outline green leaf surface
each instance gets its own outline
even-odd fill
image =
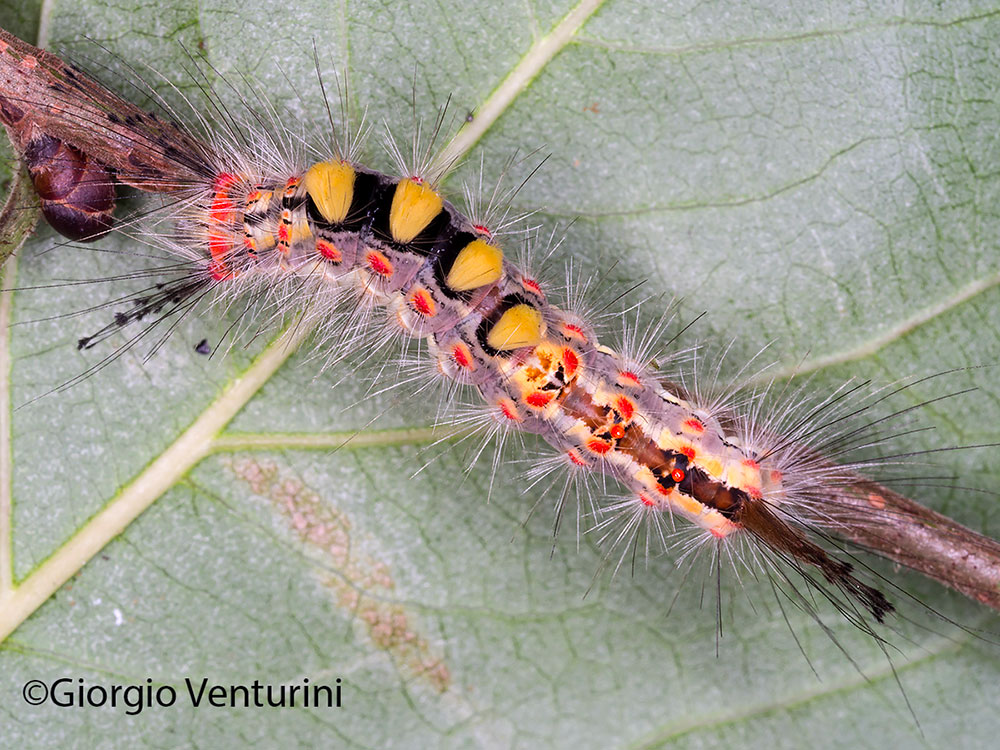
[[[791,609],[787,625],[765,581],[724,579],[724,633],[717,650],[713,581],[705,567],[682,586],[665,558],[589,588],[602,557],[591,536],[568,529],[552,544],[549,500],[521,527],[537,498],[520,475],[538,445],[502,464],[494,481],[487,460],[464,473],[472,451],[462,444],[425,466],[435,405],[373,395],[349,370],[322,371],[311,341],[296,351],[260,337],[208,358],[193,351],[200,340],[218,341],[231,321],[218,311],[184,321],[150,361],[139,346],[68,390],[33,400],[95,366],[125,338],[79,353],[75,342],[108,322],[110,309],[65,317],[123,294],[129,283],[47,284],[120,275],[156,262],[136,256],[136,243],[114,236],[90,248],[64,246],[44,228],[6,269],[5,284],[18,290],[0,300],[0,424],[0,559],[0,622],[18,606],[29,616],[0,645],[0,736],[5,746],[183,747],[331,745],[341,747],[986,747],[995,744],[1000,651],[966,634],[944,636],[900,622],[889,655],[833,615],[834,632],[855,663],[804,613]],[[622,290],[642,280],[643,295],[681,298],[687,316],[709,311],[692,336],[734,346],[723,367],[731,373],[763,347],[789,371],[802,361],[819,394],[854,375],[881,382],[1000,361],[998,302],[1000,10],[995,3],[604,2],[299,2],[282,5],[217,1],[116,4],[82,0],[46,4],[41,24],[51,43],[140,104],[143,96],[127,83],[138,71],[172,101],[200,98],[187,55],[203,57],[222,100],[239,108],[243,76],[255,79],[287,125],[321,135],[326,117],[313,69],[314,40],[325,72],[348,67],[354,101],[405,138],[412,132],[411,90],[426,121],[445,100],[489,125],[445,187],[455,196],[483,162],[493,178],[513,151],[539,148],[551,157],[515,200],[547,227],[577,219],[548,266],[556,283],[567,265]],[[920,410],[931,431],[901,436],[899,451],[1000,441],[1000,385],[995,367],[933,379],[906,396],[913,403],[973,385],[979,390]],[[342,683],[343,708],[191,708],[183,681],[206,678],[221,685]],[[26,681],[64,677],[94,685],[172,685],[178,703],[129,716],[124,708],[29,706],[20,694]],[[979,531],[1000,533],[995,495],[925,486],[912,494]],[[996,487],[998,450],[937,454],[931,473],[975,490]],[[997,629],[994,615],[928,582],[901,575],[899,583],[962,624]],[[23,8],[4,7],[0,23],[31,30]],[[388,169],[387,156],[373,143],[370,164]],[[51,572],[73,577],[49,596]]]

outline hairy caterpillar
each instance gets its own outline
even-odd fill
[[[615,660],[617,669],[621,669],[626,661],[631,658],[635,658],[635,655],[617,654],[618,658]],[[710,637],[707,641],[703,641],[700,646],[695,646],[696,653],[700,649],[701,652],[710,651],[712,650],[710,645],[711,639]],[[753,622],[752,616],[750,613],[746,613],[742,621],[740,622],[739,627],[745,627],[747,622]],[[669,629],[672,628],[675,616],[673,616],[666,621],[666,625],[661,623],[662,627]],[[648,645],[646,649],[639,649],[640,653],[639,655],[649,659],[650,654]],[[620,599],[622,607],[630,607],[625,597],[621,597]],[[628,736],[634,736],[637,731],[641,734],[643,730],[631,729],[631,734]],[[76,360],[74,369],[78,371],[80,368],[79,363],[83,360]],[[767,667],[766,665],[757,663],[755,667],[759,669]],[[420,460],[412,457],[410,459],[410,463]],[[87,472],[87,467],[81,467],[81,471]],[[519,513],[512,513],[515,518],[520,515]],[[481,518],[480,514],[475,514],[474,518]],[[112,274],[115,272],[111,271],[105,273],[108,275]],[[504,550],[501,554],[507,554],[508,550]],[[658,596],[659,602],[662,605],[662,600]],[[783,633],[786,640],[787,640],[787,633]],[[629,273],[635,273],[634,269],[629,271]],[[183,423],[183,418],[180,418],[180,423]],[[494,499],[494,506],[498,502]],[[590,106],[589,101],[586,106]],[[97,387],[88,385],[87,387]],[[548,550],[548,545],[544,545]],[[609,594],[609,596],[613,596],[615,594]],[[551,627],[545,630],[551,630]],[[155,367],[155,363],[151,366]],[[154,404],[150,404],[151,408]],[[646,724],[647,727],[651,725]]]

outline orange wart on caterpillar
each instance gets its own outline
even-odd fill
[[[440,184],[498,116],[483,106],[439,154],[432,147],[447,120],[443,112],[429,137],[414,136],[412,157],[388,139],[394,174],[361,164],[365,124],[350,126],[347,105],[325,106],[332,144],[325,154],[288,126],[289,118],[258,92],[237,113],[211,87],[229,87],[224,76],[193,72],[211,108],[193,117],[157,94],[159,113],[132,104],[57,57],[0,31],[0,115],[51,226],[76,243],[99,240],[111,231],[138,255],[160,252],[144,269],[105,273],[107,283],[130,289],[114,301],[114,319],[77,341],[82,355],[109,348],[80,375],[52,384],[68,395],[100,378],[87,377],[146,343],[156,352],[174,329],[215,313],[231,326],[217,340],[256,340],[271,329],[284,331],[189,424],[74,537],[16,582],[8,560],[0,598],[0,634],[6,637],[144,510],[210,455],[269,445],[225,428],[252,396],[307,339],[327,365],[369,367],[370,386],[351,369],[347,385],[363,396],[401,386],[408,392],[389,400],[437,403],[437,427],[452,428],[421,439],[479,455],[495,445],[489,495],[503,455],[528,455],[522,486],[555,507],[556,530],[567,511],[610,569],[665,566],[712,588],[718,635],[723,628],[722,577],[729,575],[772,596],[782,618],[801,611],[840,648],[842,636],[829,630],[830,613],[844,617],[888,656],[898,610],[923,608],[859,552],[917,571],[993,609],[1000,609],[1000,545],[887,487],[889,480],[948,487],[951,477],[912,475],[939,451],[991,447],[976,439],[925,450],[892,448],[913,432],[912,412],[958,401],[964,391],[915,396],[963,372],[899,381],[880,390],[861,378],[827,390],[783,378],[752,362],[733,376],[733,388],[716,387],[733,354],[706,368],[701,350],[678,342],[669,311],[646,326],[640,321],[661,296],[639,303],[627,294],[624,313],[606,298],[583,298],[599,280],[570,273],[566,291],[529,268],[539,254],[538,232],[513,205],[520,187],[468,190],[462,209],[445,199]],[[236,457],[227,464],[231,474],[274,503],[310,551],[357,570],[347,521],[269,463]],[[341,605],[358,609],[375,643],[410,642],[399,652],[408,669],[446,690],[450,672],[371,593],[375,573],[329,583]],[[120,188],[160,194],[162,203],[112,218]],[[366,433],[351,430],[309,447],[336,448],[364,443]],[[568,15],[545,40],[575,33],[588,14]],[[516,96],[531,77],[516,78],[503,96]],[[537,435],[549,448],[543,458],[525,435]],[[675,594],[658,590],[664,613]],[[81,256],[74,243],[52,251]],[[428,459],[410,455],[413,474]],[[384,475],[391,467],[375,464],[363,469]],[[869,478],[873,469],[889,476],[882,484]],[[569,238],[558,251],[573,254]]]

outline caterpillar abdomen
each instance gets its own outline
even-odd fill
[[[858,600],[879,620],[891,607],[877,591],[854,580],[849,564],[837,561],[778,516],[774,508],[785,496],[780,469],[726,432],[717,416],[690,404],[683,395],[669,391],[645,364],[628,364],[620,354],[599,344],[589,326],[548,301],[540,284],[508,260],[487,227],[476,226],[418,177],[395,178],[356,167],[343,159],[318,163],[281,181],[223,173],[216,177],[208,200],[193,219],[210,254],[210,273],[216,283],[281,272],[341,288],[345,283],[387,310],[398,327],[412,336],[427,338],[441,375],[476,387],[500,427],[538,434],[562,455],[566,469],[596,471],[615,477],[633,493],[633,505],[640,512],[681,515],[720,540],[745,530],[804,564],[817,567],[825,578]]]

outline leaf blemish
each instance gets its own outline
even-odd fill
[[[420,634],[415,615],[389,598],[396,585],[387,563],[352,549],[352,524],[348,515],[299,480],[284,473],[274,462],[245,457],[226,462],[238,480],[245,482],[253,493],[269,501],[280,514],[288,529],[308,550],[309,556],[322,562],[317,574],[321,584],[330,591],[336,606],[352,615],[369,640],[378,649],[389,653],[393,664],[408,678],[416,677],[427,681],[436,692],[445,693],[452,684],[451,671],[427,636]]]

